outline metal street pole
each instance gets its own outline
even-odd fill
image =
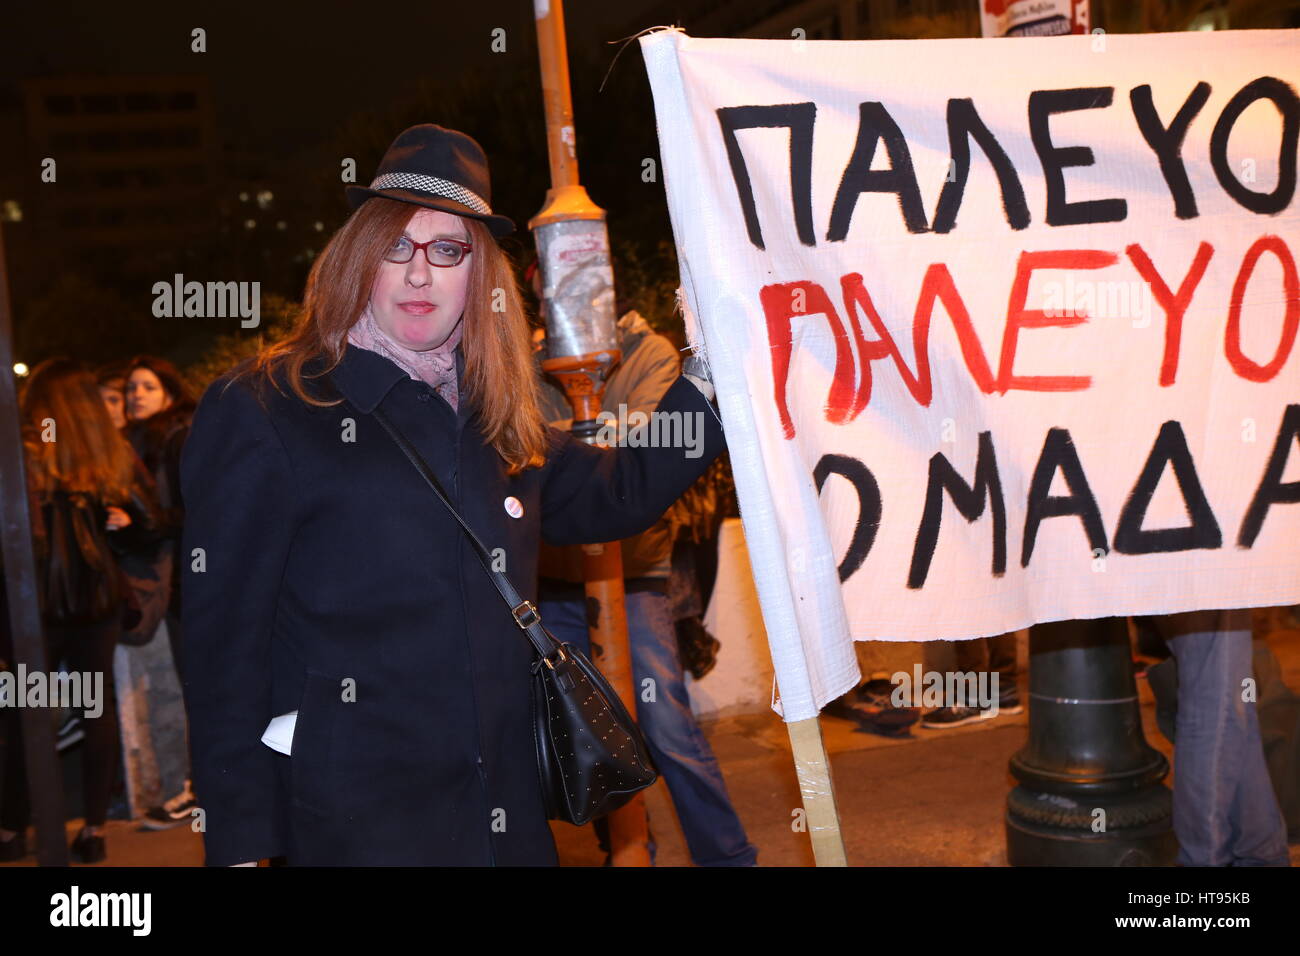
[[[546,311],[547,355],[541,367],[561,382],[573,410],[573,435],[595,445],[599,428],[598,417],[607,377],[621,357],[617,335],[611,262],[604,210],[594,204],[579,182],[562,4],[561,0],[534,0],[552,184],[542,209],[529,223],[537,245]],[[592,657],[632,714],[637,708],[628,641],[620,541],[582,546]],[[648,830],[642,793],[609,816],[611,861],[614,866],[649,866]]]
[[[30,511],[15,382],[11,309],[2,227],[0,230],[0,520],[4,576],[15,661],[8,662],[15,670],[22,663],[28,672],[48,673],[38,597]],[[62,778],[49,711],[45,708],[20,708],[21,740],[6,740],[6,747],[24,746],[30,803],[36,828],[38,863],[43,866],[68,866]],[[16,693],[25,693],[25,687],[15,687]]]
[[[1013,866],[1172,866],[1178,849],[1172,827],[1172,796],[1161,782],[1169,771],[1167,760],[1144,740],[1125,617],[1039,623],[1030,629],[1030,697],[1028,737],[1025,746],[1011,758],[1010,769],[1019,784],[1008,793],[1005,821],[1008,863]]]

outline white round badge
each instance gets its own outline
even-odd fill
[[[510,516],[517,519],[522,517],[524,509],[520,501],[515,497],[511,496],[506,498],[503,503],[505,509]]]

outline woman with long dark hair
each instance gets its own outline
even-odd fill
[[[183,458],[185,687],[196,790],[203,808],[208,865],[246,864],[282,854],[290,864],[554,865],[557,861],[537,766],[530,694],[533,649],[450,514],[372,414],[378,408],[428,462],[455,505],[526,599],[535,601],[538,537],[560,544],[617,540],[649,527],[718,454],[723,443],[705,380],[677,380],[658,410],[701,417],[704,444],[698,448],[595,448],[545,426],[539,413],[529,331],[512,265],[496,242],[514,223],[491,210],[486,159],[477,143],[462,133],[427,124],[407,130],[395,140],[370,187],[349,187],[354,211],[314,263],[296,332],[213,384],[201,399]]]
[[[136,468],[134,453],[113,424],[94,376],[75,361],[59,358],[40,363],[31,373],[20,401],[27,472],[33,504],[33,521],[48,665],[53,668],[65,659],[71,673],[96,675],[103,692],[95,714],[85,716],[83,789],[85,824],[72,844],[73,854],[84,862],[97,862],[107,855],[103,829],[118,765],[119,741],[113,678],[113,652],[121,632],[124,592],[115,562],[117,552],[143,547],[156,538],[156,502]],[[25,854],[25,833],[29,816],[23,749],[17,737],[16,709],[2,709],[14,717],[8,721],[3,807],[0,811],[0,859],[16,859]],[[109,550],[97,548],[100,528]]]
[[[138,355],[127,364],[124,391],[128,423],[125,433],[154,481],[160,505],[160,533],[162,544],[156,559],[157,566],[170,576],[165,622],[177,676],[181,676],[182,601],[179,556],[184,510],[180,487],[180,462],[182,450],[189,432],[196,403],[181,373],[173,363],[158,356]],[[182,790],[147,811],[140,820],[143,827],[156,830],[167,829],[192,820],[192,812],[197,802],[188,778]]]
[[[179,485],[179,467],[181,451],[188,432],[196,404],[186,383],[173,363],[156,356],[141,355],[132,359],[127,367],[124,389],[127,422],[126,435],[155,480],[164,510],[164,530],[178,539],[183,513]]]

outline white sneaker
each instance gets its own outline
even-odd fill
[[[198,806],[196,798],[191,789],[191,780],[186,780],[185,787],[180,793],[165,801],[162,805],[151,808],[140,821],[144,828],[152,830],[165,830],[186,822],[192,818],[192,811]]]

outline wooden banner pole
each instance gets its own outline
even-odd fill
[[[847,866],[847,858],[840,827],[840,822],[835,798],[830,764],[820,729],[819,717],[815,716],[786,724],[792,748],[794,763],[804,806],[806,827],[810,836],[816,866]]]

